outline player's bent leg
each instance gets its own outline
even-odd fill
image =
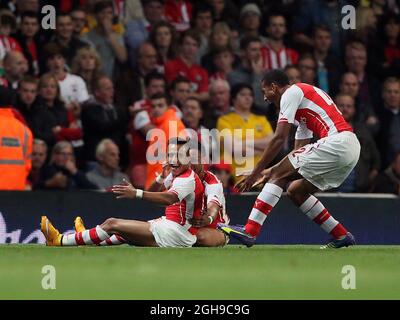
[[[295,205],[299,207],[302,212],[306,214],[309,219],[313,221],[318,225],[326,232],[330,234],[333,238],[327,245],[321,248],[338,248],[350,246],[355,244],[355,240],[352,234],[346,230],[343,225],[333,218],[327,210],[322,204],[312,193],[318,191],[318,188],[305,179],[298,179],[300,180],[293,181],[288,188],[287,192],[289,197]]]
[[[156,242],[152,232],[150,230],[150,223],[146,221],[128,220],[123,219],[109,218],[100,226],[105,231],[110,234],[118,234],[130,244],[138,246],[143,246],[156,247],[158,246]]]
[[[245,226],[236,226],[218,225],[219,229],[230,236],[235,238],[248,247],[250,247],[255,243],[255,239],[261,231],[262,226],[268,215],[272,211],[273,207],[277,204],[286,185],[291,181],[299,177],[301,177],[286,156],[286,157],[273,167],[271,169],[271,173],[269,179],[258,196],[254,204],[247,222]]]
[[[299,176],[296,169],[292,165],[287,157],[286,157],[272,168],[270,178],[263,188],[254,204],[246,225],[244,228],[246,233],[254,237],[258,236],[261,231],[261,228],[267,217],[279,200],[284,189],[288,183]]]
[[[108,238],[103,241],[98,245],[103,246],[119,245],[124,244],[127,242],[121,236],[117,234],[113,234]],[[80,216],[77,216],[74,221],[74,226],[75,232],[82,232],[86,230],[83,220]]]
[[[225,245],[226,243],[226,235],[222,232],[220,230],[209,228],[200,228],[197,233],[196,235],[197,239],[195,246],[204,247],[221,247]]]

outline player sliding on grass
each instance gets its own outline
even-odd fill
[[[154,203],[167,206],[163,217],[149,221],[126,220],[111,218],[94,228],[80,232],[64,235],[60,234],[44,215],[41,220],[41,230],[45,236],[47,245],[54,246],[98,245],[115,235],[113,239],[120,239],[136,246],[165,247],[190,247],[196,243],[196,235],[198,228],[191,225],[189,221],[193,218],[200,219],[204,194],[204,187],[198,176],[190,168],[190,162],[183,164],[179,159],[189,158],[188,149],[182,147],[186,144],[186,140],[174,139],[168,144],[168,162],[171,167],[171,171],[174,178],[170,187],[167,192],[150,192],[136,189],[130,184],[113,186],[112,191],[120,198],[137,198],[147,200]]]
[[[226,212],[225,198],[222,184],[214,174],[204,169],[201,159],[202,152],[200,143],[193,141],[196,146],[190,149],[192,161],[191,168],[198,175],[204,186],[204,201],[203,214],[198,218],[192,218],[189,222],[195,227],[199,228],[197,233],[195,246],[212,247],[224,246],[229,238],[222,232],[216,228],[218,223],[229,223],[229,218]],[[171,168],[168,164],[164,164],[162,172],[153,183],[148,191],[158,192],[168,190],[171,186],[174,177],[171,172]],[[120,235],[115,234],[99,244],[105,246],[122,244],[126,242]],[[76,232],[83,232],[85,229],[82,219],[77,217],[74,223]]]
[[[333,237],[332,241],[320,248],[339,248],[356,244],[352,234],[330,215],[321,202],[312,194],[319,190],[326,190],[337,187],[342,183],[357,164],[360,152],[360,144],[350,125],[346,122],[332,100],[325,92],[318,88],[304,83],[289,85],[289,79],[283,71],[273,70],[265,75],[262,82],[262,88],[265,100],[270,101],[280,108],[278,123],[275,133],[271,141],[264,151],[261,159],[251,174],[237,184],[240,191],[249,191],[263,173],[268,181],[257,198],[245,226],[218,225],[220,229],[229,235],[236,238],[249,247],[253,245],[267,216],[280,199],[283,189],[287,186],[287,194],[297,207],[312,220]],[[276,165],[264,171],[280,151],[289,134],[290,129],[293,124],[298,125],[295,138],[295,149]],[[315,143],[310,143],[312,136],[316,136],[320,139]]]

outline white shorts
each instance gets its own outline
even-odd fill
[[[299,169],[298,171],[304,178],[323,191],[340,186],[356,165],[358,161],[360,153],[360,144],[355,134],[349,131],[345,131],[320,139],[315,143],[307,145],[289,154],[288,158],[295,169]]]
[[[155,240],[159,247],[191,247],[195,244],[197,240],[196,236],[191,234],[185,227],[173,221],[167,220],[165,216],[157,219],[148,221],[150,224],[150,230],[154,236]]]

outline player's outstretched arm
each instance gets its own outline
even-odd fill
[[[120,185],[116,185],[111,188],[112,192],[117,195],[117,199],[124,198],[136,199],[134,198],[142,199],[158,204],[167,206],[180,201],[177,194],[170,192],[154,192],[144,191],[140,189],[137,189],[124,179],[124,184]]]

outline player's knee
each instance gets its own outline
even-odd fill
[[[296,192],[297,190],[296,185],[295,183],[291,183],[287,189],[287,195],[291,200],[295,200],[296,198]]]
[[[114,218],[108,218],[102,225],[101,227],[107,232],[108,232],[112,231],[116,229],[118,224],[118,219]]]

